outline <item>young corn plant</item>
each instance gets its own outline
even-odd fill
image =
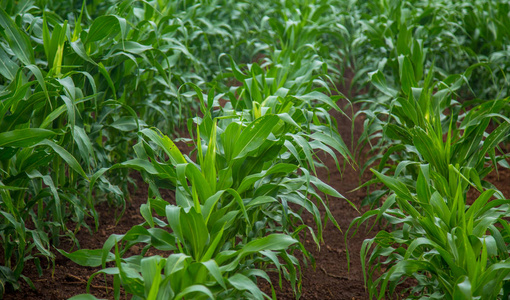
[[[379,299],[395,294],[396,288],[410,277],[418,283],[411,288],[405,289],[405,296],[410,299],[424,298],[443,299],[492,299],[509,297],[505,278],[508,273],[506,238],[508,232],[505,226],[499,227],[508,213],[508,200],[488,182],[483,181],[484,177],[506,159],[506,155],[497,155],[498,146],[509,135],[510,121],[501,113],[508,104],[509,99],[486,100],[470,109],[454,100],[454,92],[458,91],[475,67],[467,69],[462,75],[451,75],[439,81],[431,69],[421,83],[412,54],[398,55],[398,86],[393,87],[388,83],[380,70],[371,74],[374,86],[385,95],[373,102],[379,108],[374,111],[364,110],[369,117],[366,134],[379,140],[376,148],[381,154],[365,164],[365,168],[380,158],[374,179],[365,184],[383,183],[385,187],[374,192],[364,201],[371,204],[382,199],[381,206],[352,221],[350,229],[358,227],[374,216],[376,222],[385,221],[391,225],[392,231],[381,230],[374,238],[365,240],[361,253],[366,282],[371,297]],[[482,194],[471,206],[466,203],[466,197],[471,187],[477,190]],[[488,130],[491,123],[496,125],[493,130]]]
[[[345,54],[338,46],[344,43],[349,34],[344,26],[338,21],[337,17],[340,13],[338,7],[342,4],[335,1],[270,1],[264,4],[267,11],[260,23],[260,27],[254,28],[262,44],[260,48],[268,52],[270,58],[275,64],[280,63],[286,66],[300,63],[299,57],[306,53],[308,55],[317,55],[328,62],[330,75],[338,80],[340,73],[335,67],[343,62]]]
[[[425,297],[433,299],[506,299],[509,293],[507,276],[510,272],[510,264],[507,247],[509,232],[507,221],[510,200],[498,198],[490,200],[499,192],[491,189],[485,190],[479,185],[480,179],[470,180],[472,176],[471,170],[467,168],[462,169],[450,164],[446,178],[427,164],[420,164],[416,186],[413,191],[395,177],[390,177],[373,170],[374,174],[391,190],[391,194],[380,208],[368,212],[354,220],[349,229],[358,227],[374,216],[376,221],[385,219],[394,229],[390,232],[382,230],[373,238],[365,240],[361,252],[365,281],[369,289],[370,297],[381,299],[395,293],[395,288],[411,277],[416,283],[405,291],[408,299],[415,299]],[[466,205],[466,192],[471,184],[482,192],[472,205]]]
[[[457,165],[461,168],[473,168],[474,176],[483,179],[493,168],[497,168],[499,164],[505,165],[506,155],[496,155],[502,152],[498,145],[507,138],[510,127],[509,119],[502,114],[510,99],[488,100],[470,109],[454,100],[453,92],[461,88],[463,76],[450,76],[443,81],[434,81],[434,71],[430,69],[422,84],[418,84],[418,79],[413,76],[414,70],[413,65],[407,62],[404,56],[401,65],[401,77],[402,85],[401,96],[397,95],[385,105],[374,111],[365,110],[361,112],[369,114],[365,135],[360,140],[378,140],[374,150],[380,152],[365,163],[364,169],[379,159],[378,172],[392,173],[411,183],[417,179],[417,164],[424,161],[430,163],[432,167],[446,177],[449,164]],[[373,204],[384,195],[384,189],[375,192],[365,199],[364,204]],[[378,80],[378,87],[381,91],[387,88],[385,80]],[[490,132],[489,127],[495,124],[496,128]],[[365,186],[378,182],[376,178]],[[490,187],[489,182],[484,182],[485,187]]]
[[[345,7],[355,19],[351,31],[350,57],[357,72],[353,82],[362,85],[368,84],[372,76],[370,72],[380,70],[393,86],[398,84],[399,67],[399,56],[412,53],[412,62],[417,63],[421,58],[413,49],[416,42],[422,47],[428,58],[424,60],[425,66],[435,64],[442,76],[447,77],[453,74],[460,74],[472,66],[477,66],[470,81],[471,90],[463,91],[465,98],[497,99],[504,96],[509,84],[507,76],[508,65],[500,59],[507,56],[507,50],[504,45],[508,42],[508,34],[503,28],[507,23],[508,3],[501,1],[479,1],[473,0],[455,4],[450,1],[398,1],[362,2],[357,5],[352,5]],[[412,49],[406,50],[408,42],[412,42]]]
[[[31,284],[30,280],[20,275],[27,260],[33,260],[39,272],[42,273],[41,258],[51,260],[55,257],[50,251],[51,245],[58,245],[60,233],[74,239],[73,229],[67,228],[67,221],[71,219],[76,222],[78,228],[86,225],[84,218],[88,215],[95,215],[91,198],[78,196],[87,186],[88,176],[96,164],[90,140],[85,132],[80,113],[80,108],[93,98],[85,96],[83,92],[86,81],[75,82],[69,73],[62,74],[62,60],[63,34],[66,30],[67,23],[55,26],[48,44],[47,57],[53,57],[52,63],[46,68],[37,60],[29,38],[18,23],[19,19],[14,20],[0,7],[0,25],[2,29],[2,61],[6,63],[1,68],[3,88],[1,94],[0,113],[0,212],[2,216],[0,237],[2,241],[4,260],[2,264],[0,295],[4,292],[5,282],[16,288],[18,279],[22,277]],[[82,77],[87,78],[87,74],[80,74]]]
[[[135,243],[146,242],[142,255],[151,247],[162,250],[166,248],[175,252],[165,262],[172,261],[177,252],[189,264],[185,279],[168,284],[173,273],[164,275],[165,284],[160,286],[159,291],[173,295],[193,297],[235,297],[247,293],[256,298],[265,296],[256,285],[256,278],[270,279],[263,269],[270,265],[274,265],[279,274],[289,280],[298,296],[301,280],[299,260],[292,253],[299,249],[304,255],[305,262],[312,258],[301,242],[302,234],[310,234],[319,247],[323,225],[319,210],[312,200],[316,200],[324,206],[327,218],[338,227],[326,204],[315,190],[316,188],[330,196],[343,197],[298,164],[285,161],[287,149],[284,142],[291,137],[284,131],[294,129],[283,125],[289,121],[268,112],[254,119],[249,115],[232,112],[216,118],[212,116],[212,105],[215,99],[211,92],[207,97],[207,104],[199,89],[195,86],[204,117],[194,119],[197,123],[195,161],[182,154],[170,139],[151,129],[143,129],[144,141],[134,148],[140,158],[125,164],[144,171],[154,197],[140,209],[150,230],[162,232],[158,227],[169,228],[172,233],[165,238],[164,246],[145,233],[143,238],[127,241],[121,253],[116,253],[117,268],[111,272],[106,269],[103,273],[114,274],[127,291],[142,298],[148,297],[147,282],[154,284],[151,280],[145,282],[145,292],[132,290],[134,283],[122,274],[130,262],[138,258],[119,258]],[[79,263],[86,264],[94,262],[98,265],[100,254],[103,263],[114,257],[114,253],[108,254],[113,247],[118,236],[112,236],[101,252],[95,252],[97,258],[85,262],[79,259],[86,249],[65,255]],[[159,189],[163,186],[175,186],[176,204],[170,204],[160,196]],[[316,223],[317,231],[304,223],[301,214],[302,210],[311,214]],[[145,279],[141,265],[132,266]],[[194,288],[190,288],[194,285],[201,285],[203,293]],[[216,287],[211,289],[211,279]],[[161,267],[164,263],[158,259],[158,263]]]
[[[336,104],[338,100],[346,98],[341,94],[333,94],[328,79],[322,78],[326,66],[316,55],[310,58],[305,56],[302,65],[297,63],[291,66],[274,65],[268,62],[264,69],[256,63],[249,65],[247,71],[242,71],[236,63],[231,61],[231,73],[224,76],[233,77],[242,84],[230,88],[226,93],[230,101],[225,103],[216,113],[231,114],[235,112],[242,112],[248,118],[255,119],[270,113],[278,115],[282,120],[278,126],[276,133],[285,133],[289,138],[284,145],[289,151],[288,162],[305,165],[316,174],[315,165],[324,166],[316,152],[325,152],[335,160],[337,168],[341,170],[337,155],[333,150],[337,151],[349,164],[354,160],[338,131],[336,121],[330,114],[329,110],[335,110],[344,114],[340,107]],[[213,99],[212,106],[216,105]],[[307,60],[311,64],[306,64]]]
[[[296,259],[286,253],[287,248],[298,241],[285,234],[272,234],[252,241],[235,250],[227,248],[220,242],[224,229],[235,223],[236,214],[243,214],[238,210],[233,210],[219,221],[204,220],[205,215],[196,211],[194,207],[184,208],[169,204],[164,208],[172,233],[160,228],[146,228],[140,225],[134,227],[124,235],[112,235],[101,250],[79,250],[70,254],[62,253],[81,265],[90,266],[105,266],[106,262],[115,260],[116,267],[106,268],[91,276],[90,280],[100,274],[114,275],[114,298],[119,299],[121,284],[126,293],[133,295],[133,299],[178,299],[243,298],[248,297],[262,300],[266,295],[260,291],[253,281],[259,277],[270,282],[268,274],[257,268],[269,262],[275,263],[280,270],[286,270],[290,264],[290,271],[295,272]],[[147,244],[140,255],[122,258],[123,254],[132,246],[141,243]],[[168,257],[164,258],[158,255],[146,257],[145,252],[152,247],[164,251],[173,251]],[[160,227],[164,227],[164,220],[157,220]],[[278,256],[283,256],[284,263],[278,262]],[[123,250],[119,251],[118,243],[122,243]],[[109,251],[115,246],[115,255]]]

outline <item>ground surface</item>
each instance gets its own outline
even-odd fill
[[[363,278],[359,256],[360,250],[363,240],[372,234],[362,231],[348,241],[351,260],[350,272],[348,268],[344,233],[353,219],[360,215],[347,202],[339,199],[330,199],[330,209],[344,232],[340,232],[330,224],[324,230],[325,244],[321,246],[320,252],[311,242],[307,243],[308,249],[313,252],[316,259],[316,269],[308,268],[304,270],[304,274],[301,299],[369,299],[364,287]],[[50,268],[44,270],[43,276],[39,277],[33,264],[29,263],[23,274],[33,280],[37,290],[30,289],[27,284],[23,283],[19,291],[6,293],[5,299],[67,299],[78,294],[86,293],[87,279],[95,272],[100,269],[79,266],[57,253],[56,264],[53,276]],[[102,247],[105,240],[113,233],[121,234],[126,232],[133,226],[142,223],[143,219],[139,212],[139,206],[147,201],[147,186],[138,174],[132,174],[137,181],[137,189],[132,189],[131,200],[121,220],[115,224],[115,209],[103,204],[97,208],[100,213],[101,221],[99,232],[91,234],[86,230],[81,231],[76,235],[83,249],[97,249]],[[325,162],[330,168],[329,180],[326,170],[320,171],[319,177],[327,182],[358,207],[365,195],[365,190],[351,191],[359,186],[360,182],[359,169],[347,165],[341,175],[336,169],[333,158],[326,158]],[[510,173],[507,169],[499,173],[499,178],[494,174],[489,175],[487,179],[501,189],[506,196],[510,196]],[[102,277],[97,277],[94,281],[90,292],[100,298],[114,299],[109,282],[107,287]],[[347,145],[351,145],[351,121],[347,118],[338,113],[331,113],[338,121],[339,129]],[[288,284],[284,284],[281,290],[277,287],[277,299],[295,299]],[[355,123],[354,132],[354,141],[356,142],[362,130],[362,120],[358,119]],[[71,250],[71,243],[63,241],[60,249]],[[272,276],[275,286],[277,286],[277,276]],[[171,194],[166,192],[165,197],[172,198]],[[364,181],[368,178],[369,174],[365,174]],[[314,222],[309,218],[310,224]],[[263,288],[267,291],[267,285]]]

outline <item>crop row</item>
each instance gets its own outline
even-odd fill
[[[111,203],[123,208],[128,184],[128,169],[120,169],[112,176],[101,176],[103,170],[132,157],[131,147],[138,138],[137,131],[145,126],[145,120],[168,131],[185,118],[182,100],[178,96],[178,87],[184,82],[194,82],[211,71],[197,58],[201,49],[192,45],[203,45],[205,34],[184,39],[179,37],[200,29],[190,18],[194,13],[207,14],[198,7],[182,10],[183,3],[176,2],[165,7],[167,17],[152,8],[150,3],[132,6],[132,1],[117,2],[105,7],[95,3],[73,7],[75,1],[50,1],[26,2],[5,1],[0,10],[0,24],[2,28],[1,67],[2,102],[0,108],[1,185],[2,241],[5,262],[2,268],[2,293],[5,282],[16,286],[26,262],[32,259],[42,274],[40,258],[53,260],[52,246],[58,246],[60,237],[64,235],[72,239],[81,226],[87,226],[86,217],[93,217],[97,226],[98,216],[94,205],[105,198]],[[220,44],[224,39],[212,32],[210,40],[218,38]],[[70,219],[76,224],[75,228],[67,228]],[[195,65],[195,72],[190,72],[186,65]],[[145,13],[138,14],[143,7],[148,8]],[[195,54],[186,49],[197,49]]]
[[[508,168],[508,155],[501,146],[507,140],[510,129],[508,87],[508,47],[510,40],[507,29],[510,10],[508,3],[497,1],[471,1],[455,3],[436,1],[397,1],[382,5],[367,3],[362,11],[367,14],[361,16],[358,43],[370,53],[358,60],[359,73],[367,73],[366,79],[373,88],[359,113],[367,116],[364,135],[359,144],[370,143],[372,155],[363,168],[373,167],[374,178],[363,186],[374,188],[364,202],[374,208],[353,221],[349,230],[356,230],[370,219],[389,225],[364,242],[361,253],[365,278],[371,296],[379,299],[395,296],[399,285],[405,284],[410,287],[398,291],[410,299],[425,298],[438,299],[507,299],[509,294],[507,277],[510,272],[509,248],[510,234],[507,220],[510,201],[489,182],[484,180],[489,173],[502,167]],[[480,195],[473,200],[467,200],[470,195]]]
[[[206,298],[271,298],[260,290],[256,283],[258,278],[271,282],[265,268],[272,265],[278,273],[290,282],[296,294],[300,293],[301,269],[299,260],[314,261],[301,241],[309,234],[318,246],[322,240],[323,221],[315,201],[326,210],[326,219],[339,226],[328,209],[327,201],[317,191],[342,199],[340,194],[316,177],[316,151],[325,151],[336,159],[335,148],[348,158],[349,153],[328,113],[331,108],[340,110],[335,101],[341,96],[330,96],[324,65],[317,53],[302,50],[292,42],[309,29],[304,26],[321,11],[311,5],[308,16],[293,19],[294,27],[291,32],[283,31],[274,53],[267,52],[272,61],[261,66],[257,62],[241,68],[231,59],[230,72],[221,76],[237,81],[237,86],[217,96],[213,88],[204,96],[201,89],[191,84],[200,103],[201,117],[195,117],[187,123],[195,147],[192,158],[183,155],[169,138],[152,129],[141,129],[142,140],[133,147],[138,157],[122,164],[144,171],[153,196],[140,208],[146,223],[132,228],[126,235],[112,235],[101,250],[79,250],[66,256],[84,265],[95,266],[102,264],[104,269],[96,274],[114,275],[115,297],[119,296],[119,286],[137,299]],[[176,203],[169,203],[159,196],[161,186],[175,187]],[[159,250],[172,251],[169,256],[145,256],[146,251],[153,247]],[[125,257],[131,245],[145,243],[141,254]],[[315,221],[316,230],[304,222],[301,215],[303,211],[309,213]],[[105,268],[107,261],[115,261],[115,267]],[[322,88],[317,88],[317,82],[323,82]]]

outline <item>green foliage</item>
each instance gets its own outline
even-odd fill
[[[143,267],[126,265],[131,261],[139,261],[141,256],[119,259],[133,244],[146,243],[142,255],[151,247],[161,250],[174,251],[165,261],[185,260],[186,264],[176,274],[165,272],[158,290],[171,298],[176,295],[194,298],[201,294],[215,298],[246,297],[247,293],[256,298],[261,298],[263,294],[256,285],[256,278],[260,277],[270,282],[268,275],[261,267],[274,263],[278,272],[290,281],[298,296],[301,278],[299,262],[292,252],[299,250],[303,253],[305,262],[312,258],[301,242],[301,233],[310,234],[319,247],[323,225],[320,212],[313,200],[321,203],[326,211],[326,218],[339,228],[322,197],[317,193],[316,188],[327,195],[343,198],[338,192],[312,175],[298,163],[304,159],[304,154],[296,152],[293,158],[286,144],[295,137],[289,134],[307,123],[303,120],[289,118],[291,122],[266,110],[264,114],[255,118],[248,114],[227,110],[224,116],[214,117],[199,88],[194,86],[201,104],[203,118],[196,118],[195,161],[182,154],[169,138],[152,129],[142,129],[143,140],[134,147],[139,157],[125,164],[144,171],[153,196],[146,205],[142,205],[141,212],[149,231],[140,226],[137,232],[146,232],[133,239],[129,233],[124,236],[113,235],[106,243],[102,253],[87,252],[91,257],[85,262],[81,260],[81,250],[66,255],[80,264],[88,265],[102,257],[103,265],[112,254],[108,254],[117,241],[127,241],[117,258],[117,273],[109,273],[108,268],[100,272],[119,275],[120,281],[128,292],[144,299],[150,297],[146,281],[144,293],[141,286],[134,291],[134,282],[127,278],[124,270],[129,267],[141,273],[144,280]],[[162,186],[175,187],[176,203],[171,205],[161,197],[159,190]],[[316,222],[317,235],[310,225],[305,224],[301,216],[303,211],[310,213]],[[164,231],[158,227],[171,229],[164,241],[158,241],[150,230]],[[214,97],[211,92],[207,97],[207,103],[214,103]],[[304,138],[301,143],[312,149]],[[156,264],[164,265],[164,258]],[[286,126],[286,122],[295,125]],[[128,275],[134,278],[140,275]]]
[[[374,177],[361,187],[376,187],[362,203],[371,205],[372,209],[353,221],[349,229],[355,231],[373,216],[376,223],[390,225],[363,243],[361,257],[370,296],[380,299],[394,294],[397,286],[412,277],[416,285],[404,291],[408,299],[508,299],[508,230],[507,225],[508,201],[485,177],[499,166],[508,167],[507,154],[499,146],[507,140],[510,127],[508,116],[508,65],[499,60],[507,55],[508,35],[502,26],[507,23],[508,4],[500,1],[468,1],[456,3],[444,1],[383,1],[362,3],[348,7],[352,11],[351,24],[353,31],[351,49],[352,60],[357,72],[353,81],[361,85],[371,84],[367,94],[357,98],[363,103],[358,115],[366,115],[364,132],[359,142],[360,149],[368,144],[372,146],[369,152],[372,156],[363,166],[363,170],[373,166]],[[474,190],[481,194],[472,204],[466,202],[466,196]]]
[[[356,100],[363,104],[356,117],[365,115],[364,131],[357,146],[371,145],[370,158],[361,169],[373,168],[374,177],[361,187],[385,186],[369,193],[363,204],[371,204],[373,209],[351,223],[352,230],[371,218],[392,224],[392,232],[383,230],[364,244],[362,254],[370,295],[380,298],[390,295],[405,278],[413,278],[419,283],[409,291],[409,298],[484,299],[508,297],[508,215],[508,200],[484,178],[497,167],[509,167],[506,154],[500,147],[509,135],[509,4],[505,1],[341,1],[333,0],[277,1],[154,1],[111,0],[75,1],[28,0],[0,2],[0,234],[5,258],[0,268],[0,296],[8,283],[17,289],[21,276],[25,262],[32,259],[41,274],[41,258],[52,261],[61,236],[73,237],[90,216],[99,224],[95,204],[105,199],[123,210],[130,169],[139,170],[150,187],[148,201],[139,208],[145,222],[122,234],[112,234],[102,249],[59,251],[80,265],[104,267],[97,274],[114,276],[114,298],[119,299],[121,287],[135,299],[186,298],[275,298],[259,291],[257,279],[269,281],[268,271],[276,271],[300,296],[301,266],[314,260],[301,241],[309,234],[319,247],[326,222],[340,229],[328,207],[329,197],[343,198],[337,191],[317,178],[317,169],[325,167],[318,153],[330,155],[341,173],[339,154],[345,163],[356,165],[329,111],[343,112],[336,102],[346,97],[336,88],[346,67],[356,72],[350,85],[367,88]],[[191,138],[184,140],[196,147],[186,156],[175,146],[175,129],[187,125]],[[175,204],[161,197],[160,188],[175,191]],[[465,199],[471,188],[482,194],[469,206]],[[170,253],[165,256],[145,256],[150,248]],[[137,244],[143,244],[141,253],[126,257]],[[315,224],[304,223],[302,213],[311,215]],[[78,295],[74,299],[95,299],[90,295]],[[77,227],[67,228],[70,220]]]
[[[498,192],[489,189],[485,191],[470,205],[466,205],[465,191],[472,182],[468,179],[473,175],[467,168],[462,171],[450,164],[446,178],[427,164],[421,164],[419,168],[419,174],[414,192],[407,188],[405,184],[392,177],[386,176],[374,170],[375,175],[393,192],[380,208],[373,210],[354,220],[350,227],[356,228],[371,217],[386,219],[393,228],[391,232],[379,231],[375,237],[364,241],[361,253],[362,261],[368,263],[365,276],[371,296],[380,299],[393,294],[397,285],[409,278],[417,279],[417,285],[409,289],[409,294],[413,297],[429,296],[435,299],[494,299],[507,296],[506,277],[509,271],[507,242],[509,234],[505,219],[508,215],[508,206],[510,200],[489,200]],[[384,271],[377,276],[377,270],[384,266]]]
[[[316,167],[324,167],[317,154],[324,151],[333,157],[339,170],[338,152],[351,164],[352,157],[337,130],[336,121],[327,113],[332,108],[341,112],[335,101],[344,97],[333,87],[340,73],[330,67],[336,54],[330,55],[328,50],[335,49],[333,41],[341,40],[346,33],[340,27],[324,32],[335,20],[325,17],[327,12],[335,13],[336,9],[327,2],[301,3],[299,12],[290,3],[267,2],[273,8],[266,13],[267,6],[235,1],[194,2],[184,1],[108,1],[84,3],[77,18],[69,20],[48,10],[31,12],[41,30],[28,31],[44,52],[46,73],[41,77],[64,78],[64,90],[79,86],[76,77],[83,76],[81,90],[85,104],[76,108],[71,119],[82,126],[81,136],[88,137],[93,160],[66,161],[72,169],[90,163],[86,173],[77,172],[88,180],[83,186],[91,195],[102,188],[118,190],[106,178],[116,178],[120,184],[123,178],[112,174],[126,174],[127,169],[139,169],[150,186],[150,197],[140,210],[145,222],[123,235],[112,235],[102,250],[78,250],[72,253],[60,252],[79,264],[105,267],[106,261],[115,261],[116,268],[105,268],[97,274],[114,275],[115,298],[119,297],[120,286],[136,298],[267,298],[256,285],[257,277],[271,282],[265,270],[270,266],[289,281],[299,297],[301,282],[301,266],[294,252],[301,253],[306,264],[314,259],[300,241],[309,234],[319,247],[327,220],[340,229],[328,208],[328,196],[343,198],[339,193],[316,177]],[[193,159],[182,154],[169,137],[163,134],[186,120],[191,110],[200,108],[202,115],[187,122],[195,147]],[[175,189],[176,203],[167,203],[160,195],[159,188]],[[45,125],[55,120],[76,101],[66,94],[62,111],[51,115]],[[262,65],[243,65],[258,53],[272,57]],[[143,257],[150,247],[173,253],[166,257]],[[141,255],[124,257],[130,247],[140,243],[145,244]],[[270,20],[271,32],[266,31],[267,16],[285,19],[287,29]],[[302,212],[311,214],[315,222],[315,230],[303,221]],[[79,9],[60,2],[62,12],[73,13]],[[238,89],[230,88],[229,77],[243,83]],[[224,95],[232,102],[217,108]],[[88,196],[88,207],[93,212],[94,200]],[[206,99],[200,88],[209,88]],[[84,144],[76,147],[81,156]],[[280,38],[280,42],[271,41],[271,37]],[[318,208],[325,210],[324,220]],[[223,92],[214,96],[215,88]],[[61,148],[50,147],[60,154]],[[57,6],[49,1],[47,8]]]
[[[242,23],[246,5],[242,3],[198,3],[191,5],[185,1],[83,1],[41,1],[4,1],[0,5],[0,150],[2,154],[0,158],[0,209],[3,213],[1,238],[5,253],[2,280],[2,293],[5,280],[13,284],[20,276],[26,260],[33,259],[39,268],[40,256],[52,259],[51,246],[58,246],[58,237],[63,233],[72,238],[87,217],[99,218],[93,206],[105,197],[122,209],[125,205],[124,195],[129,181],[126,161],[134,157],[131,146],[139,140],[136,132],[148,123],[167,132],[185,121],[195,102],[183,103],[178,89],[183,83],[192,82],[203,84],[219,70],[217,58],[229,44],[245,59],[250,59],[242,49],[252,49],[250,42],[242,40],[248,28],[233,25]],[[233,9],[217,14],[216,5],[224,5]],[[76,228],[65,228],[69,220],[76,222]],[[27,221],[35,224],[32,231],[24,228]],[[116,171],[106,173],[107,168]]]
[[[506,1],[480,1],[476,0],[459,2],[443,1],[429,1],[414,0],[410,1],[382,1],[378,2],[364,1],[346,8],[350,10],[352,27],[350,56],[356,71],[355,81],[361,84],[365,84],[374,79],[364,74],[380,70],[390,80],[389,84],[406,86],[407,80],[401,79],[403,64],[412,65],[416,76],[420,81],[424,69],[434,64],[438,69],[442,80],[453,74],[461,74],[470,68],[474,69],[463,79],[469,82],[470,89],[463,91],[463,97],[469,99],[478,97],[484,99],[498,98],[508,94],[509,83],[507,78],[508,64],[503,57],[508,57],[506,46],[510,37],[505,27],[508,23],[507,15],[510,7]]]

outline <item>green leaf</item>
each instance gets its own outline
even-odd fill
[[[254,183],[261,179],[265,177],[273,174],[282,173],[287,174],[295,171],[298,167],[293,164],[281,163],[274,165],[267,170],[260,173],[253,174],[245,177],[244,178],[237,189],[237,193],[241,194],[246,191],[251,187],[252,187]]]
[[[140,44],[140,43],[133,41],[125,41],[125,42],[115,45],[111,50],[111,51],[118,50],[122,50],[129,53],[138,55],[141,54],[146,51],[154,49],[152,48],[154,47]]]
[[[173,165],[185,164],[188,163],[178,148],[171,139],[166,136],[159,133],[159,134],[155,131],[151,129],[143,129],[142,132],[145,135],[152,141],[162,148],[169,157]]]
[[[178,294],[176,295],[174,299],[182,299],[186,296],[196,293],[204,294],[206,296],[210,299],[214,299],[215,298],[212,293],[206,286],[202,285],[193,285],[188,287],[187,287],[182,291]]]
[[[469,300],[473,299],[473,297],[471,287],[471,283],[468,277],[466,276],[461,276],[457,281],[454,287],[453,298],[454,299],[465,300]]]
[[[294,95],[293,97],[306,102],[309,103],[314,100],[317,101],[322,102],[328,105],[333,108],[337,111],[342,111],[334,101],[328,96],[323,93],[317,91],[313,91],[309,93],[304,95]]]
[[[411,62],[407,56],[400,55],[398,58],[399,66],[399,72],[401,83],[401,87],[405,94],[408,95],[411,93],[411,88],[416,86],[415,76],[413,67]]]
[[[129,116],[124,116],[111,123],[110,126],[117,129],[121,131],[127,132],[137,130],[138,128],[138,122],[133,117]]]
[[[119,21],[117,17],[110,15],[105,16],[101,16],[95,19],[92,24],[89,30],[85,43],[94,42],[102,39],[111,35],[112,33],[120,31]]]
[[[250,242],[244,246],[240,252],[241,255],[246,255],[263,250],[267,250],[278,251],[287,249],[290,246],[298,242],[298,241],[288,235],[284,234],[272,234],[270,235]]]
[[[209,272],[220,285],[226,290],[226,286],[224,281],[220,270],[218,265],[215,260],[211,260],[213,259],[200,263],[205,266]]]
[[[213,124],[208,143],[207,148],[207,152],[204,158],[204,162],[201,165],[202,172],[206,180],[211,189],[212,194],[216,191],[216,181],[217,181],[216,162],[217,143],[216,138],[217,130],[216,119]],[[200,139],[197,143],[201,143]]]
[[[14,22],[8,14],[0,7],[0,27],[2,27],[5,37],[11,49],[14,53],[19,60],[25,65],[35,64],[35,60],[32,46],[31,45],[30,40],[26,33],[21,30]]]
[[[43,91],[45,95],[47,100],[50,104],[51,107],[51,103],[48,91],[44,77],[39,67],[33,64],[28,64],[30,65],[26,65],[26,69],[27,68],[32,72]]]
[[[195,260],[200,261],[201,258],[206,249],[205,246],[209,239],[209,233],[202,215],[196,212],[196,211],[193,207],[186,213],[184,213],[184,209],[181,210],[180,222],[180,226],[182,231],[182,237],[185,239],[181,242],[189,243],[191,247],[192,252],[191,253]]]
[[[388,85],[385,78],[383,74],[380,70],[376,70],[378,71],[371,72],[368,74],[373,85],[380,91],[384,94],[392,98],[396,97],[398,93],[398,91]]]
[[[14,80],[14,79],[19,68],[19,66],[10,59],[2,48],[0,48],[0,74],[2,75],[9,80]]]
[[[44,140],[44,139],[52,137],[57,134],[53,131],[45,129],[33,128],[25,128],[23,129],[17,129],[10,131],[0,133],[0,147],[29,147],[34,145]]]
[[[98,68],[100,72],[104,77],[107,81],[108,85],[112,91],[112,92],[114,99],[117,99],[117,96],[115,86],[111,78],[109,73],[103,64],[103,63],[99,62],[101,63],[97,64]]]
[[[88,180],[88,176],[87,175],[84,171],[79,163],[74,156],[73,156],[66,150],[62,147],[53,142],[48,140],[45,140],[41,142],[37,145],[46,145],[50,147],[73,169],[84,178]]]
[[[161,175],[155,167],[148,160],[137,158],[134,159],[125,161],[121,163],[122,166],[140,171],[145,171],[153,175]]]
[[[228,278],[228,282],[235,288],[242,291],[245,290],[249,291],[254,297],[256,299],[264,299],[263,294],[259,287],[251,280],[247,277],[239,273],[237,273],[232,276]]]
[[[159,256],[148,256],[150,257],[145,257],[141,259],[140,266],[141,274],[144,280],[145,288],[145,294],[150,295],[147,299],[154,299],[157,294],[157,290],[159,289],[159,284],[161,280],[161,268],[159,263],[162,257]]]
[[[393,191],[394,191],[397,196],[404,199],[409,201],[413,201],[413,198],[408,188],[401,182],[398,179],[387,176],[380,173],[373,169],[370,170],[377,176],[377,177],[380,181]]]
[[[248,153],[258,148],[263,144],[275,125],[279,122],[278,116],[272,115],[266,115],[262,117],[257,119],[248,125],[247,127],[243,129],[239,138],[234,146],[232,157],[235,159],[244,157]]]
[[[57,251],[74,262],[82,266],[93,267],[98,267],[102,265],[102,255],[103,249],[96,249],[92,250],[86,249],[81,249],[71,253],[65,251],[57,248]],[[106,260],[107,262],[115,260],[115,256],[111,253],[108,253]]]
[[[484,155],[489,151],[495,147],[508,136],[510,128],[510,123],[505,122],[497,127],[485,140],[483,144],[483,146],[480,152],[480,155]]]

